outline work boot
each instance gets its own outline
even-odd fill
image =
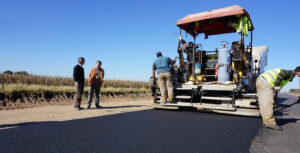
[[[281,127],[275,124],[274,125],[272,124],[264,124],[265,127],[275,130],[283,130]]]
[[[167,103],[174,103],[173,100],[168,100]]]
[[[80,110],[85,109],[79,106],[77,106],[73,108],[76,108],[74,109]]]
[[[95,109],[101,109],[103,107],[99,105],[94,106],[97,108]]]

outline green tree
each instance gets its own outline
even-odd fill
[[[12,71],[8,70],[7,70],[2,73],[4,74],[8,74],[12,75],[14,73]]]
[[[29,75],[29,73],[25,71],[18,71],[13,74],[24,75]]]

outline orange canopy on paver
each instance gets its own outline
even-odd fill
[[[206,36],[219,34],[226,33],[236,32],[235,26],[236,27],[237,25],[239,20],[242,16],[246,15],[250,21],[252,25],[252,29],[248,29],[250,30],[254,30],[253,24],[247,11],[241,7],[237,5],[233,5],[235,6],[231,6],[227,7],[199,13],[193,14],[188,15],[181,19],[177,21],[177,26],[181,28],[187,32],[188,33],[195,37],[196,35],[200,33],[204,33]]]

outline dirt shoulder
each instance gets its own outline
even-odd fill
[[[71,104],[67,105],[50,105],[38,107],[20,109],[0,110],[0,125],[14,124],[30,122],[56,121],[64,121],[69,120],[86,118],[100,116],[129,112],[150,109],[152,109],[151,105],[153,101],[151,100],[138,100],[134,101],[110,102],[104,102],[99,104],[105,108],[101,109],[96,109],[93,107],[87,111],[87,109],[81,110],[75,110]],[[86,104],[81,105],[86,109]],[[1,130],[1,125],[0,128]]]
[[[300,92],[288,92],[287,94],[298,96],[300,96]]]

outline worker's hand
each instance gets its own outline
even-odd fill
[[[152,80],[154,84],[156,81],[156,77],[153,77],[153,80]]]
[[[75,85],[78,89],[78,82],[75,82]]]
[[[278,91],[282,88],[279,86],[275,86],[275,90]]]
[[[215,67],[217,70],[219,68],[219,64],[216,64]]]

